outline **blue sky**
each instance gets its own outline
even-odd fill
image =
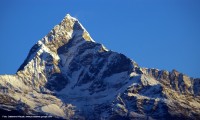
[[[1,43],[0,52],[1,59],[0,60],[0,74],[14,74],[26,57],[30,49],[36,42],[47,34],[54,26],[60,22],[67,13],[79,19],[79,20],[88,31],[95,41],[104,44],[107,48],[124,54],[138,63],[141,67],[155,68],[169,70],[175,69],[192,77],[200,77],[200,0],[122,0],[44,0],[0,0],[0,39]]]

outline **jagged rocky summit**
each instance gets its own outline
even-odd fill
[[[175,70],[170,72],[163,70],[143,68],[137,65],[137,63],[124,55],[107,49],[101,44],[95,42],[86,30],[77,19],[72,17],[68,14],[59,25],[57,25],[43,38],[36,43],[31,49],[27,57],[15,75],[0,75],[0,114],[4,115],[6,113],[17,115],[17,114],[30,115],[50,115],[58,119],[107,120],[122,120],[149,119],[166,120],[170,119],[174,120],[185,119],[200,119],[200,79],[191,78]]]

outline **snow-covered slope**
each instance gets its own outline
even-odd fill
[[[121,54],[107,49],[101,44],[97,43],[91,38],[89,34],[79,21],[68,14],[59,25],[57,25],[43,38],[36,43],[31,49],[25,61],[20,67],[15,75],[0,75],[0,110],[17,111],[23,114],[32,115],[51,115],[58,118],[71,119],[156,119],[200,119],[200,101],[199,97],[200,93],[200,79],[193,79],[175,70],[171,72],[162,70],[143,68],[139,67],[136,62]]]

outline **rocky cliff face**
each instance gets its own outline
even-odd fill
[[[33,115],[51,115],[57,118],[72,119],[157,119],[200,119],[200,101],[199,97],[200,93],[200,79],[193,79],[175,70],[171,72],[162,70],[142,68],[135,62],[122,54],[108,50],[101,44],[97,43],[91,38],[89,34],[76,18],[67,15],[60,24],[55,26],[47,35],[36,43],[31,49],[25,61],[20,67],[15,75],[0,75],[0,108],[3,112],[7,110],[18,112],[22,114]]]

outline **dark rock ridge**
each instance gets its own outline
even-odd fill
[[[124,119],[128,120],[135,119],[161,119],[165,120],[172,119],[200,119],[200,101],[199,97],[200,93],[200,79],[191,78],[175,70],[169,71],[147,68],[143,68],[137,65],[137,63],[124,55],[107,49],[101,44],[97,43],[91,38],[89,34],[76,18],[67,15],[60,24],[55,26],[47,35],[36,43],[31,49],[26,59],[20,67],[15,75],[0,75],[0,109],[4,115],[5,111],[10,111],[14,114],[39,115],[51,115],[55,118],[60,119],[89,119],[87,120],[102,119],[120,120]]]

